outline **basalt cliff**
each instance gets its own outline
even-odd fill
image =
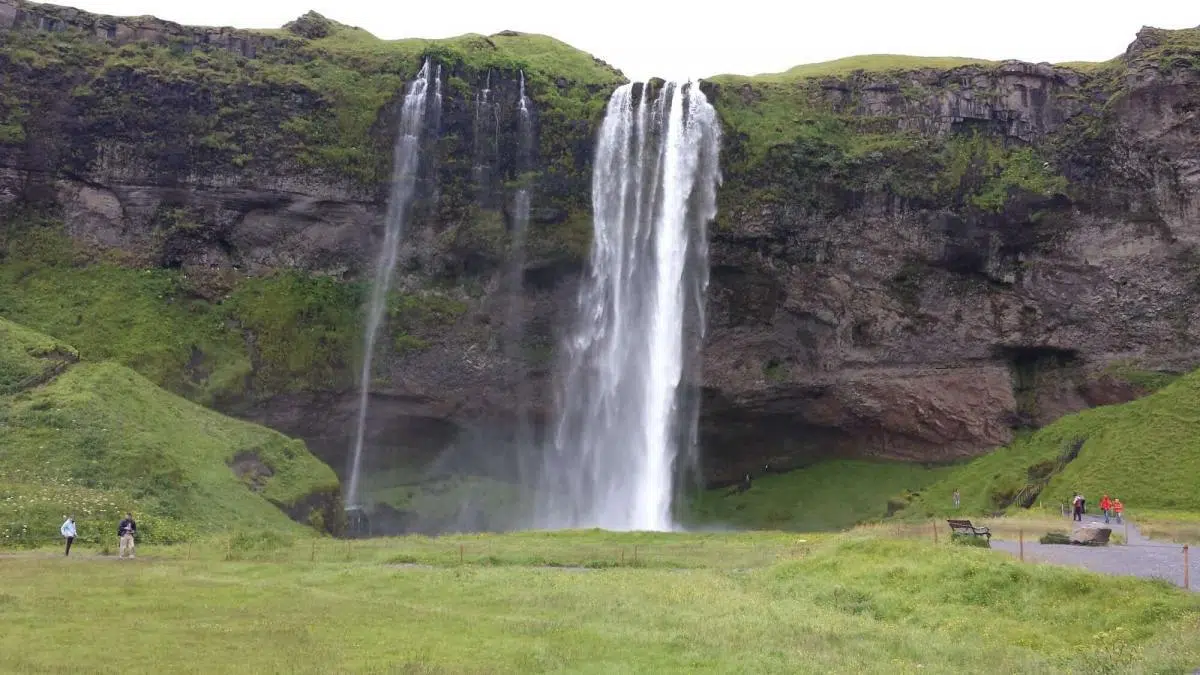
[[[590,163],[597,124],[621,72],[547,37],[514,33],[389,42],[310,13],[276,31],[192,28],[150,18],[120,19],[18,0],[0,0],[0,315],[68,341],[87,359],[115,359],[192,400],[297,436],[340,472],[352,431],[364,290],[382,237],[393,141],[404,88],[426,58],[441,67],[444,96],[436,142],[431,142],[372,384],[371,466],[420,476],[455,451],[501,459],[513,430],[516,378],[525,378],[536,422],[544,419],[553,397],[552,371],[561,331],[569,322],[590,241]],[[1106,63],[1061,65],[877,56],[806,66],[768,77],[719,76],[702,83],[724,127],[719,219],[711,227],[711,271],[702,375],[701,442],[705,476],[715,484],[764,466],[791,468],[833,455],[943,461],[982,453],[1070,411],[1133,399],[1200,363],[1200,31],[1145,28],[1122,55]],[[536,172],[517,172],[517,93],[523,78],[534,115]],[[513,293],[512,193],[520,186],[532,191],[531,229]],[[501,330],[516,307],[522,328],[514,346]]]

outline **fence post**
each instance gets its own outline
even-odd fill
[[[938,531],[937,522],[935,519],[932,524],[933,530],[933,539],[935,544],[939,543],[938,542]]]
[[[1020,561],[1024,563],[1024,543],[1023,528],[1019,528],[1019,553]]]
[[[312,542],[312,547],[310,559],[310,562],[315,562],[316,544],[316,539],[314,538]]]
[[[1190,576],[1189,553],[1189,546],[1185,543],[1183,546],[1184,573],[1184,588],[1190,591]]]
[[[460,565],[463,564],[464,558],[464,544],[460,543],[459,550],[459,561]]]

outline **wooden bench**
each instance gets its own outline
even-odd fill
[[[989,529],[985,527],[976,527],[968,520],[961,520],[949,519],[947,522],[953,534],[958,534],[974,536],[984,536],[990,541],[991,534]]]

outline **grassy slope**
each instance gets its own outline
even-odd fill
[[[644,537],[564,532],[560,535],[459,538],[441,542],[445,557],[431,567],[391,567],[361,560],[362,543],[322,547],[311,564],[308,544],[285,550],[276,563],[164,560],[122,565],[99,560],[21,558],[3,561],[7,583],[0,595],[0,669],[18,672],[67,669],[86,663],[159,672],[327,672],[389,670],[400,672],[924,672],[1187,672],[1200,661],[1200,644],[1193,639],[1200,617],[1200,598],[1154,582],[1103,577],[1064,568],[1022,565],[1000,554],[946,545],[852,537],[802,545],[775,535],[699,539],[689,535]],[[593,546],[629,552],[636,538],[644,556],[689,543],[698,557],[682,552],[683,569],[629,566],[587,572],[539,567],[537,550]],[[456,561],[459,542],[472,551],[491,548],[527,552],[526,562]],[[406,550],[440,542],[416,538],[367,543],[369,554],[387,551],[403,560]],[[786,559],[747,563],[743,551],[752,547]],[[117,635],[123,648],[111,649]]]
[[[82,537],[90,542],[109,533],[121,511],[132,509],[142,518],[143,534],[152,540],[179,540],[194,533],[234,528],[265,527],[288,529],[296,527],[275,504],[292,507],[310,495],[334,497],[339,487],[335,474],[295,441],[262,427],[227,418],[160,389],[141,376],[115,363],[79,363],[45,385],[0,397],[0,427],[4,442],[0,460],[0,533],[7,539],[34,543],[54,539],[63,513],[76,512]],[[0,318],[0,336],[7,348],[0,350],[0,372],[31,369],[30,360],[55,342]],[[256,495],[225,464],[242,450],[254,453],[274,474],[260,482]]]
[[[77,358],[76,350],[62,342],[9,322],[0,320],[0,395],[12,394],[36,383],[52,374],[58,364],[65,360]]]
[[[747,527],[809,531],[846,529],[860,523],[883,519],[887,515],[889,499],[907,491],[918,491],[936,480],[949,469],[931,469],[915,464],[833,460],[822,462],[807,468],[783,474],[768,474],[755,479],[750,490],[739,494],[731,494],[728,488],[706,491],[692,503],[692,518],[701,523]]]
[[[1031,482],[1030,468],[1056,461],[1075,441],[1084,440],[1079,456],[1049,482],[1038,501],[1047,508],[1055,508],[1079,489],[1094,506],[1103,492],[1121,498],[1130,514],[1151,510],[1200,512],[1200,495],[1195,478],[1200,475],[1200,372],[1194,372],[1139,400],[1120,405],[1102,407],[1067,416],[1049,426],[947,474],[915,500],[908,512],[918,514],[946,513],[950,502],[949,495],[956,486],[961,490],[964,511],[989,513],[998,507],[993,495],[1012,495]]]

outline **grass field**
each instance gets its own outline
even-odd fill
[[[930,468],[913,463],[830,460],[788,473],[763,475],[755,478],[750,492],[732,493],[729,488],[708,491],[698,496],[692,504],[692,517],[699,523],[744,527],[809,531],[843,530],[864,522],[881,520],[888,516],[888,500],[907,491],[919,491],[953,469],[947,468]]]
[[[1200,664],[1200,597],[1159,583],[1018,563],[997,552],[854,532],[842,535],[726,534],[627,534],[572,532],[345,542],[269,539],[234,549],[218,540],[188,548],[143,547],[137,561],[36,552],[1,557],[0,670],[8,672],[390,672],[400,673],[665,672],[774,673],[1189,672]]]

